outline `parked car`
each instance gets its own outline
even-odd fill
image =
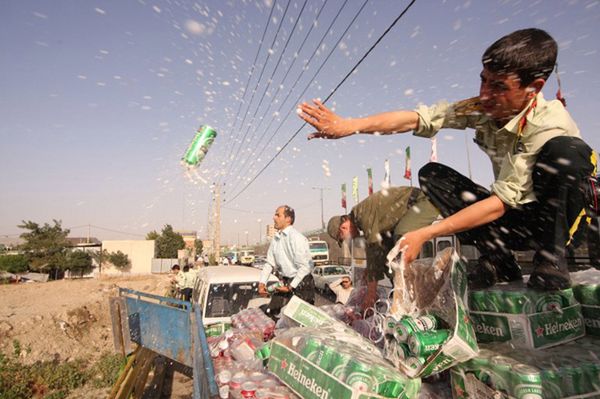
[[[322,292],[329,290],[328,284],[346,276],[350,276],[346,268],[342,266],[338,265],[323,265],[323,266],[315,266],[312,272],[316,289]]]
[[[246,308],[256,308],[269,302],[270,298],[263,298],[258,295],[258,283],[261,271],[252,267],[240,266],[216,266],[208,268],[200,268],[195,285],[192,299],[202,310],[203,321],[207,336],[219,335],[231,326],[231,316]],[[274,275],[270,275],[267,285],[275,284],[278,280]]]

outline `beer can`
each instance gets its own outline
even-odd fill
[[[334,347],[331,343],[324,342],[320,350],[320,354],[318,364],[322,369],[327,370],[330,368],[332,363],[335,363],[335,358],[337,354],[338,349]]]
[[[514,395],[517,399],[543,399],[543,394],[542,381],[541,374],[539,369],[525,364],[516,364],[512,369],[512,379],[511,383]]]
[[[503,299],[503,304],[502,309],[505,313],[516,314],[527,314],[531,313],[531,302],[530,298],[525,295],[521,292],[510,291],[506,291],[502,293]]]
[[[346,376],[344,382],[351,387],[362,392],[377,392],[377,384],[373,375],[372,366],[362,359],[353,358],[347,363],[346,370]]]
[[[424,357],[412,356],[411,356],[406,359],[405,360],[404,365],[408,368],[413,370],[417,370],[419,369],[425,364],[426,360]]]
[[[344,381],[347,374],[346,366],[350,361],[353,357],[352,353],[343,348],[339,348],[335,354],[329,364],[326,370],[331,374],[337,379],[341,381]]]
[[[199,165],[206,155],[210,146],[212,145],[217,135],[216,130],[206,125],[202,125],[197,131],[195,136],[184,155],[181,162],[188,167],[194,167]]]
[[[279,282],[277,282],[272,284],[268,286],[267,287],[267,292],[272,293],[276,292],[276,289],[282,286],[283,285]]]
[[[258,348],[255,353],[256,357],[262,360],[264,360],[270,357],[271,348],[270,343],[268,343]]]
[[[404,317],[396,323],[396,328],[394,336],[398,342],[406,342],[411,334],[416,332],[429,331],[435,329],[439,324],[436,318],[432,315],[423,315],[425,316],[416,317],[406,316]]]
[[[450,330],[434,330],[432,331],[427,331],[415,332],[409,337],[408,344],[410,351],[413,355],[426,358],[431,354],[437,351],[450,336],[451,334]]]
[[[559,368],[559,372],[561,376],[563,392],[566,396],[573,396],[578,395],[584,393],[584,375],[581,369],[572,364],[563,365]]]
[[[560,374],[555,368],[545,367],[541,372],[542,385],[543,391],[543,397],[546,399],[558,399],[562,398],[567,395],[563,393],[562,382],[562,378]]]
[[[304,341],[300,353],[301,355],[308,360],[314,363],[318,363],[321,352],[321,349],[323,345],[322,341],[320,339],[312,337],[307,337]]]
[[[395,333],[397,321],[393,316],[390,316],[386,317],[385,322],[384,334],[388,335],[392,335]]]
[[[411,356],[411,353],[408,344],[404,343],[397,343],[397,353],[399,358],[401,359],[405,359]]]
[[[600,365],[597,360],[593,363],[588,361],[581,366],[584,382],[584,393],[597,391],[600,390]]]
[[[490,363],[491,372],[490,377],[490,383],[494,389],[509,392],[511,381],[511,371],[513,366],[518,363],[509,357],[498,355],[491,358]]]
[[[471,291],[469,298],[469,305],[471,310],[479,311],[492,312],[498,312],[502,309],[501,303],[502,301],[500,297],[498,292],[491,290],[478,290],[474,291]]]
[[[375,365],[372,370],[372,374],[375,379],[377,386],[375,393],[387,398],[398,398],[404,389],[404,385],[402,381],[400,381],[395,371],[385,366]]]

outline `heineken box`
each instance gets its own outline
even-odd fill
[[[415,320],[414,327],[406,331],[406,338],[410,344],[407,351],[404,340],[398,333],[385,335],[384,355],[403,372],[411,377],[426,377],[440,372],[476,356],[478,349],[474,328],[469,318],[466,304],[467,294],[466,265],[452,248],[447,248],[434,259],[420,259],[413,262],[409,270],[405,271],[402,260],[396,257],[389,262],[395,273],[395,287],[403,287],[401,295],[395,296],[394,300],[398,310],[395,314],[388,315],[402,324],[407,318]],[[427,319],[434,321],[430,332],[424,323]],[[394,257],[391,252],[387,259]],[[444,339],[435,341],[437,336]]]
[[[580,305],[577,302],[572,289],[549,292],[542,292],[524,288],[521,283],[493,287],[489,289],[472,291],[469,297],[470,317],[474,324],[478,343],[501,342],[509,342],[516,347],[525,348],[544,348],[565,343],[581,337],[585,334],[585,329]]]
[[[229,323],[218,323],[207,326],[205,326],[205,333],[207,337],[219,336],[223,334],[227,330],[231,329],[231,324]]]
[[[288,303],[283,309],[283,315],[298,323],[304,327],[319,327],[325,325],[335,325],[340,330],[352,334],[360,335],[346,324],[331,316],[321,309],[308,303],[297,296],[293,296]]]
[[[596,354],[600,352],[600,341],[586,337],[558,347],[540,350],[514,348],[505,343],[483,344],[478,356],[451,369],[451,380],[453,399],[506,397],[521,399],[547,399],[596,397],[600,396],[600,361]]]
[[[330,327],[320,327],[318,328],[292,328],[279,335],[272,341],[270,355],[267,366],[270,372],[274,374],[287,386],[304,399],[344,399],[415,398],[419,391],[421,383],[420,379],[411,379],[402,374],[380,356],[376,356],[364,350],[362,341],[357,341],[355,336],[336,331]]]
[[[575,297],[582,307],[582,312],[586,329],[586,334],[596,336],[600,336],[600,270],[590,269],[570,274],[573,282],[573,289]]]

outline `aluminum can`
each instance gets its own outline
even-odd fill
[[[450,330],[435,330],[431,331],[414,332],[409,338],[408,343],[410,351],[413,355],[425,358],[431,354],[437,351],[450,336],[451,334]]]
[[[543,392],[541,374],[539,369],[525,364],[517,364],[512,369],[512,379],[511,383],[513,388],[514,396],[518,399],[543,399]]]
[[[279,282],[277,282],[272,284],[268,286],[267,287],[267,292],[272,293],[276,292],[276,290],[277,288],[282,286],[283,285]]]
[[[546,367],[541,371],[541,375],[543,392],[543,397],[546,399],[558,399],[562,398],[566,396],[563,392],[562,382],[562,378],[559,372],[555,369],[550,367]]]
[[[426,359],[422,357],[418,357],[412,356],[410,357],[406,358],[404,363],[406,367],[413,370],[417,370],[422,367],[425,363]]]
[[[202,125],[197,131],[195,136],[184,155],[182,159],[183,164],[188,167],[197,167],[207,154],[209,148],[215,140],[217,133],[214,129],[206,125]]]
[[[572,396],[579,395],[584,393],[584,374],[581,369],[571,364],[560,366],[559,372],[561,376],[563,392],[566,396]]]
[[[585,393],[590,392],[597,391],[600,387],[600,364],[587,362],[581,366],[584,382],[584,387]]]
[[[328,370],[332,364],[335,364],[338,349],[332,345],[325,342],[321,347],[320,352],[319,360],[317,364],[324,370]]]
[[[502,300],[501,295],[499,292],[492,290],[478,290],[470,292],[470,304],[471,310],[479,311],[492,312],[499,312],[502,308]]]
[[[502,293],[503,299],[503,304],[502,309],[505,313],[516,314],[526,314],[531,313],[531,302],[530,298],[525,295],[521,292],[510,291],[506,291]]]
[[[398,343],[397,346],[397,353],[399,358],[404,359],[405,359],[411,356],[411,353],[408,344],[404,343]]]
[[[501,390],[509,392],[511,381],[511,371],[513,366],[517,364],[517,362],[510,358],[502,355],[498,355],[491,358],[490,363],[491,372],[490,377],[490,383],[494,389]]]
[[[406,342],[411,334],[416,332],[429,331],[435,329],[439,324],[437,320],[434,316],[430,315],[423,315],[425,316],[415,317],[406,316],[396,323],[396,328],[394,336],[398,342]]]
[[[317,338],[311,337],[307,337],[304,342],[300,353],[303,357],[312,362],[318,364],[321,353],[321,351],[323,344],[321,340]]]
[[[353,358],[353,354],[346,349],[338,348],[338,349],[333,358],[330,362],[326,370],[336,378],[341,381],[344,381],[347,374],[346,366]]]
[[[372,366],[361,359],[353,358],[347,363],[346,370],[346,377],[344,381],[349,386],[362,392],[377,392],[377,384],[373,374]]]
[[[390,316],[386,317],[385,322],[384,334],[388,335],[392,335],[395,333],[396,327],[398,321],[394,317]]]
[[[399,380],[396,371],[384,366],[377,365],[373,367],[372,374],[375,379],[377,384],[377,388],[376,392],[377,394],[387,398],[398,398],[405,388],[403,382]]]

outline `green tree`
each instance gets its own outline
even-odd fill
[[[194,243],[195,251],[195,255],[198,256],[202,254],[203,246],[202,240],[200,239],[196,239]]]
[[[108,255],[108,259],[111,264],[112,264],[118,269],[122,271],[130,266],[130,259],[129,261],[128,255],[120,251],[116,251],[118,252],[113,252]]]
[[[81,250],[77,250],[67,253],[66,260],[65,269],[69,269],[73,274],[78,274],[81,276],[92,269],[92,258],[89,253],[85,252]]]
[[[91,258],[98,264],[99,269],[99,273],[101,274],[103,265],[103,263],[109,260],[109,253],[107,250],[103,249],[102,250],[96,251],[90,253]]]
[[[172,259],[177,258],[177,251],[185,247],[185,243],[182,236],[174,231],[171,225],[167,224],[162,230],[161,234],[156,236],[155,240],[156,250],[156,258],[163,258]],[[150,232],[147,236],[151,236],[154,232]]]
[[[67,239],[70,230],[61,228],[61,221],[53,220],[54,226],[46,223],[42,227],[37,223],[30,221],[24,221],[18,227],[29,231],[21,234],[20,236],[25,242],[18,247],[24,251],[30,262],[30,269],[36,271],[41,271],[56,275],[58,271],[63,271],[66,264],[66,248],[71,245]]]
[[[0,255],[0,269],[10,273],[16,273],[23,272],[28,270],[29,262],[25,255]]]
[[[160,235],[155,231],[150,231],[146,236],[146,240],[156,240]]]

